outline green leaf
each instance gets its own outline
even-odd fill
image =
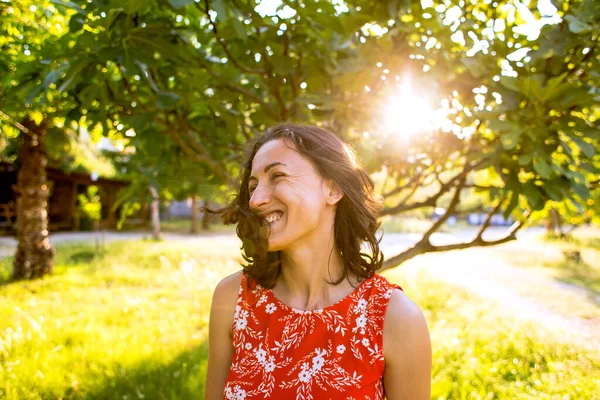
[[[512,212],[516,207],[518,205],[519,193],[520,195],[519,190],[513,190],[511,195],[511,199],[509,203],[503,213],[504,220],[508,220],[509,217]]]
[[[588,24],[580,20],[573,15],[567,15],[563,18],[569,22],[569,30],[573,33],[577,34],[590,32],[593,28]]]
[[[529,205],[531,206],[533,210],[539,211],[544,208],[545,203],[541,196],[540,189],[532,183],[529,182],[524,185],[523,189],[523,193],[525,196]]]
[[[584,185],[579,183],[571,182],[571,187],[576,194],[583,200],[587,200],[590,196],[589,189]]]
[[[511,150],[515,148],[519,142],[519,137],[520,139],[521,132],[517,130],[510,132],[505,132],[501,134],[500,135],[500,139],[502,146],[505,150]]]
[[[73,2],[69,1],[55,0],[51,0],[49,1],[55,5],[63,7],[74,10],[78,13],[84,15],[88,13],[78,5]]]
[[[576,136],[570,136],[570,137],[577,145],[580,149],[588,158],[592,158],[593,157],[595,153],[595,149],[594,145],[583,140],[583,139]]]
[[[220,20],[225,21],[228,19],[228,11],[227,2],[223,0],[214,0],[212,3],[213,9],[217,12],[217,16]]]
[[[297,61],[293,58],[288,56],[288,57],[277,55],[272,55],[269,59],[274,66],[277,73],[283,75],[287,75],[294,71],[297,65]]]
[[[182,8],[194,3],[194,0],[169,0],[169,3],[176,9]]]
[[[476,59],[472,57],[466,57],[461,60],[462,64],[466,66],[467,68],[475,78],[479,78],[485,74],[486,72],[479,61]]]
[[[367,23],[371,22],[374,18],[368,13],[354,13],[352,14],[343,14],[339,17],[342,24],[346,33],[350,34],[355,32]]]
[[[552,170],[549,164],[544,159],[540,158],[536,158],[533,163],[534,169],[535,171],[539,173],[542,178],[547,178],[551,175],[552,171]]]
[[[543,93],[540,80],[542,78],[538,75],[534,76],[528,77],[522,80],[521,85],[521,91],[527,98],[534,99],[539,99],[543,97]]]
[[[552,181],[554,182],[547,182],[542,188],[542,189],[550,198],[551,199],[555,201],[562,201],[564,197],[564,193],[563,193],[561,184],[556,181]]]
[[[530,164],[533,158],[533,155],[531,154],[524,154],[520,156],[519,155],[518,162],[520,166],[524,166]]]
[[[580,164],[580,167],[585,170],[591,173],[596,174],[600,173],[600,166],[596,166],[593,164],[584,162]]]
[[[25,104],[31,104],[34,99],[44,90],[44,86],[40,85],[35,85],[29,92],[26,99]]]
[[[521,90],[519,86],[519,83],[516,78],[509,77],[505,76],[500,77],[500,84],[506,88],[513,91],[518,92],[522,91]]]
[[[559,105],[564,108],[570,108],[574,106],[581,106],[587,103],[593,103],[593,95],[589,93],[587,89],[583,88],[577,89],[573,88],[566,92],[558,101]]]
[[[73,33],[80,31],[83,27],[85,21],[80,15],[76,14],[75,14],[70,18],[69,23],[69,30],[72,34]]]
[[[245,27],[242,21],[239,20],[239,18],[234,16],[232,19],[234,29],[238,38],[244,41],[246,41],[248,37]]]
[[[44,79],[43,84],[47,89],[52,83],[55,83],[60,76],[62,72],[62,69],[58,69],[49,72]]]
[[[157,95],[156,103],[157,107],[163,109],[167,109],[167,110],[175,108],[176,105],[180,98],[177,94],[174,93],[162,92]]]
[[[124,10],[128,16],[129,15],[136,13],[140,14],[150,5],[151,1],[152,0],[128,0],[124,2]]]

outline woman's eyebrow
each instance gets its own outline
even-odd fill
[[[287,165],[281,162],[274,162],[272,163],[267,165],[264,169],[264,173],[266,173],[273,167],[279,165],[285,166]],[[249,176],[249,181],[253,180],[257,180],[257,178],[253,176]]]

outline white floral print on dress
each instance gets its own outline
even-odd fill
[[[268,314],[272,314],[273,312],[277,310],[276,304],[270,303],[266,305],[265,310]]]

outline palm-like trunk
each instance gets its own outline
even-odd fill
[[[18,246],[14,261],[13,279],[34,279],[52,273],[53,267],[54,250],[48,236],[48,202],[49,194],[46,171],[47,157],[45,146],[46,124],[45,119],[39,127],[32,120],[27,120],[22,124],[29,132],[23,133],[24,141],[19,153],[19,171],[17,177],[17,200],[16,204],[17,218],[17,232]]]

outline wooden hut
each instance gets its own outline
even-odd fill
[[[89,186],[94,185],[99,188],[98,192],[102,206],[100,226],[107,229],[116,229],[118,210],[112,211],[116,198],[117,191],[129,185],[126,181],[115,179],[100,178],[94,179],[90,174],[75,172],[66,172],[54,167],[47,167],[47,174],[50,193],[48,208],[49,230],[80,230],[81,219],[77,212],[78,202],[77,198],[79,194],[86,193]],[[14,230],[16,219],[16,195],[13,188],[17,181],[17,168],[12,164],[0,161],[0,230]]]

